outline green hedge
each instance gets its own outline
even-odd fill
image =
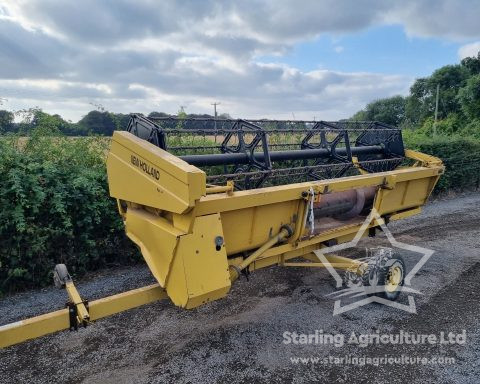
[[[115,201],[109,197],[105,166],[105,156],[109,140],[94,137],[74,139],[61,137],[50,137],[43,132],[35,131],[30,139],[2,138],[0,144],[0,293],[22,288],[52,284],[51,272],[56,263],[66,263],[72,274],[81,275],[87,271],[114,264],[122,264],[138,259],[139,255],[125,235],[123,225],[118,213]]]
[[[457,191],[474,189],[478,189],[480,181],[480,140],[473,138],[457,136],[439,136],[434,138],[419,134],[412,133],[411,131],[404,131],[404,139],[406,147],[415,150],[438,157],[443,161],[446,167],[445,173],[440,179],[435,189],[434,193],[439,193],[449,191]]]

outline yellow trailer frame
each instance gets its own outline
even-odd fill
[[[363,217],[312,231],[307,222],[307,211],[311,204],[321,202],[325,196],[354,189],[375,188],[375,194],[372,206],[381,217],[372,221],[367,227],[374,229],[387,221],[397,220],[419,213],[426,202],[444,169],[441,159],[407,149],[404,155],[414,163],[391,171],[369,174],[357,164],[360,175],[334,179],[276,186],[236,192],[232,183],[222,186],[207,186],[205,172],[167,152],[127,132],[114,132],[107,164],[110,194],[117,199],[119,212],[123,219],[127,236],[138,245],[146,262],[158,284],[90,302],[86,305],[71,282],[65,285],[71,304],[65,309],[0,327],[0,348],[53,332],[87,324],[94,320],[160,299],[169,298],[177,307],[192,308],[226,296],[233,282],[243,273],[274,265],[294,267],[324,267],[313,252],[332,243],[343,243],[353,239],[363,223]],[[333,267],[344,269],[362,265],[358,261],[328,254],[327,260]],[[303,257],[305,263],[290,260]]]
[[[86,325],[93,321],[149,303],[167,298],[165,291],[157,284],[155,284],[115,295],[92,301],[86,306],[84,301],[80,299],[80,295],[73,284],[65,286],[70,300],[66,308],[9,324],[0,327],[0,348],[2,348],[46,335],[52,333],[64,330],[73,329],[79,325]],[[72,322],[72,311],[75,317],[74,322]],[[81,312],[86,316],[78,317]]]

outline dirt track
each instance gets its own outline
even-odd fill
[[[412,281],[412,286],[423,294],[415,295],[417,314],[412,314],[374,303],[333,317],[334,300],[328,294],[335,292],[334,281],[326,270],[272,268],[253,273],[249,282],[243,279],[236,283],[228,297],[191,311],[179,309],[167,302],[161,302],[113,316],[77,332],[61,332],[0,351],[0,383],[36,382],[104,383],[223,382],[310,382],[314,380],[343,383],[361,382],[418,383],[478,383],[480,379],[480,300],[480,193],[430,203],[420,216],[388,225],[397,240],[435,250],[434,254]],[[371,345],[363,348],[356,345],[288,345],[283,343],[283,332],[312,333],[318,330],[332,334],[343,334],[347,340],[352,332],[398,334],[401,330],[414,334],[461,333],[464,328],[467,333],[466,345]],[[78,288],[85,297],[93,299],[146,284],[153,281],[144,265],[133,268],[105,271],[78,283]],[[66,293],[52,289],[23,293],[0,301],[0,325],[61,307]],[[397,356],[455,358],[455,364],[368,365],[292,363],[292,357],[342,357],[347,355],[374,357]],[[400,249],[409,270],[417,262],[418,255]],[[358,246],[385,244],[385,238],[381,235],[375,239],[367,239]],[[408,303],[404,293],[399,303]]]

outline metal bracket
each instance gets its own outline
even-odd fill
[[[157,124],[141,115],[137,114],[132,114],[127,128],[127,132],[134,134],[134,135],[151,143],[164,150],[167,150],[166,136],[162,128]]]
[[[384,177],[382,185],[381,183],[381,188],[389,190],[395,189],[394,188],[396,184],[396,175],[389,175],[385,177]]]
[[[248,159],[248,165],[240,166],[236,166],[233,173],[246,173],[253,169],[264,170],[271,170],[272,166],[269,152],[266,132],[260,127],[244,120],[237,120],[230,131],[226,135],[221,145],[221,149],[222,153],[243,153],[247,155]],[[245,180],[245,189],[258,188],[263,182],[267,178],[268,174],[266,172],[263,176],[252,182],[248,175]],[[263,161],[258,160],[254,155],[256,149],[261,146],[263,153]],[[250,140],[245,135],[254,135]]]
[[[77,331],[78,330],[79,320],[77,305],[71,301],[68,301],[65,306],[68,310],[69,316],[70,331],[74,331],[73,330]],[[89,300],[84,300],[82,303],[85,307],[87,311],[89,310],[88,301]],[[82,320],[81,323],[83,327],[87,327],[88,323],[86,320]]]
[[[348,169],[352,167],[352,156],[349,136],[347,131],[327,122],[321,121],[316,123],[303,139],[301,143],[301,149],[327,149],[330,154],[328,158],[318,158],[313,162],[312,166],[323,165],[335,165],[335,167],[328,169],[310,170],[309,176],[317,180],[328,178],[337,178],[343,176]],[[343,142],[345,146],[345,156],[339,155],[336,150],[337,146]],[[333,139],[328,139],[327,134],[334,136]],[[318,143],[311,142],[318,137]],[[305,161],[304,165],[308,165]]]
[[[381,161],[376,154],[359,154],[357,157],[359,163],[368,162],[360,165],[364,170],[371,173],[389,171],[395,169],[403,160],[405,153],[401,130],[385,124],[377,122],[373,122],[371,127],[360,134],[357,138],[355,144],[356,147],[366,146],[379,145],[383,148],[383,159],[393,159],[389,161]],[[378,162],[374,160],[379,160]]]

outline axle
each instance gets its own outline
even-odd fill
[[[222,154],[188,155],[178,156],[183,160],[192,165],[197,166],[234,165],[245,164],[249,164],[249,157],[247,153],[224,153]],[[273,151],[269,153],[271,161],[300,160],[324,158],[330,157],[331,151],[325,148],[311,149],[280,151]],[[370,146],[360,146],[351,148],[351,153],[353,156],[364,155],[382,155],[384,152],[382,146],[376,145]],[[260,162],[264,162],[265,156],[263,152],[255,152],[253,155],[255,159]],[[335,153],[340,156],[344,156],[348,153],[345,147],[335,149]]]

